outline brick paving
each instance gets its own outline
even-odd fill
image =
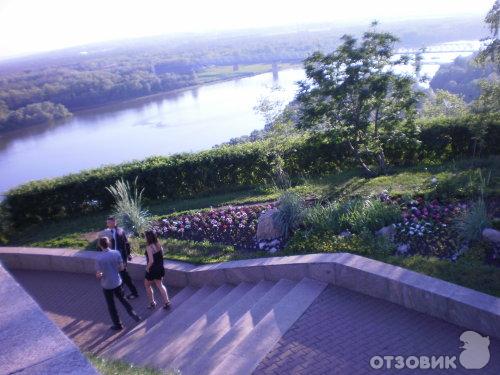
[[[46,313],[67,336],[71,338],[82,351],[98,354],[110,344],[137,324],[128,315],[121,303],[116,300],[117,309],[125,329],[118,332],[110,330],[111,322],[100,283],[93,275],[59,272],[12,270],[11,274],[36,301]],[[130,301],[137,313],[145,320],[152,312],[147,309],[147,300],[142,280],[133,280],[139,291],[139,298]],[[167,286],[170,298],[179,290]],[[162,301],[159,293],[155,290],[156,302]],[[125,294],[130,294],[125,285]]]
[[[333,286],[329,286],[285,334],[255,370],[254,375],[275,374],[392,374],[415,374],[419,373],[456,374],[500,374],[500,340],[490,338],[490,350],[491,358],[489,364],[481,370],[466,370],[460,364],[458,359],[461,353],[459,337],[465,329],[438,319],[413,311],[391,303]],[[370,367],[370,358],[377,355],[425,356],[440,355],[456,356],[457,369],[439,370],[382,369],[376,370]]]

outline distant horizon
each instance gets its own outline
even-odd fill
[[[3,0],[0,4],[0,35],[10,35],[0,39],[0,60],[16,59],[37,54],[96,44],[165,36],[212,34],[284,28],[300,28],[305,26],[333,24],[358,25],[376,19],[383,23],[408,20],[415,21],[429,19],[484,17],[493,4],[493,0],[441,0],[436,3],[431,0],[422,0],[418,3],[398,0],[380,0],[376,2],[360,0],[343,3],[325,0],[311,0],[307,3],[277,0],[271,3],[264,0],[256,0],[245,8],[236,8],[231,0],[214,0],[208,4],[187,0],[182,3],[174,3],[158,0],[108,0],[104,2],[93,0],[78,3],[61,0]]]
[[[210,37],[223,36],[230,36],[235,34],[244,35],[253,35],[257,34],[268,35],[272,35],[271,31],[278,31],[277,35],[281,35],[290,34],[294,32],[314,32],[334,28],[335,26],[360,27],[364,25],[368,26],[374,19],[359,20],[353,22],[342,20],[331,22],[317,22],[289,25],[271,26],[255,28],[245,28],[225,30],[193,31],[176,32],[125,38],[119,38],[72,45],[54,49],[20,53],[15,55],[2,55],[0,51],[0,62],[7,62],[13,60],[40,56],[55,53],[59,53],[76,49],[81,49],[103,45],[118,43],[133,42],[139,42],[142,40],[148,40],[166,38],[174,40],[186,35],[191,37],[202,36]],[[418,18],[403,18],[380,21],[382,30],[385,24],[391,26],[410,21],[413,22],[423,21],[421,22],[443,19],[466,20],[478,17],[478,15],[441,15]],[[313,28],[321,27],[317,29]]]

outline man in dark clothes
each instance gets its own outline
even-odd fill
[[[111,243],[111,249],[119,251],[123,260],[124,268],[120,273],[121,278],[126,286],[127,286],[131,293],[126,297],[129,299],[134,299],[138,297],[138,293],[137,289],[133,283],[131,278],[126,268],[127,264],[127,260],[131,260],[130,249],[130,245],[127,238],[125,231],[121,228],[117,226],[117,221],[113,216],[108,217],[106,223],[107,229],[101,233],[110,239]]]
[[[110,250],[110,240],[106,237],[99,238],[99,246],[103,252],[96,260],[96,277],[100,280],[113,324],[112,329],[117,330],[121,330],[123,327],[117,311],[114,299],[116,297],[123,305],[130,316],[138,323],[141,319],[133,309],[129,302],[125,299],[122,285],[122,281],[119,272],[124,269],[124,266],[121,255],[117,250]]]

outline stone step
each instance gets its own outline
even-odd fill
[[[129,343],[134,341],[143,336],[147,333],[159,322],[179,308],[187,300],[199,290],[189,286],[184,288],[173,297],[171,299],[171,309],[167,310],[161,309],[156,310],[154,313],[123,336],[116,342],[108,348],[103,351],[102,355],[109,358],[113,357],[117,358],[124,353],[122,351]]]
[[[210,348],[202,355],[198,353],[191,351],[189,357],[186,358],[185,365],[180,368],[182,374],[187,375],[191,374],[195,375],[211,373],[224,359],[225,356],[229,353],[249,334],[262,318],[264,318],[274,307],[297,283],[289,280],[281,279],[242,316],[234,326]]]
[[[171,299],[171,308],[167,310],[161,308],[157,308],[152,314],[139,325],[129,332],[129,334],[134,334],[137,332],[141,336],[145,334],[150,330],[160,321],[170,314],[175,310],[180,307],[180,305],[190,298],[199,289],[188,286],[189,287],[185,287],[173,297]],[[161,303],[162,302],[159,292],[155,290],[156,299],[160,298]],[[160,307],[162,304],[158,302]]]
[[[195,306],[200,303],[213,292],[215,288],[211,287],[204,287],[199,289],[195,289],[191,287],[186,287],[187,291],[179,297],[184,301],[171,311],[158,311],[157,313],[163,312],[167,313],[167,315],[151,324],[149,324],[147,319],[139,325],[132,331],[120,339],[104,351],[102,355],[107,358],[119,359],[124,358],[127,354],[136,349],[144,337],[155,330],[157,326],[163,322],[167,317],[175,321],[175,319],[181,319],[184,314],[194,305]],[[172,298],[172,302],[173,304],[177,296]],[[181,291],[178,295],[183,292]]]
[[[128,362],[139,365],[146,365],[154,367],[154,363],[158,357],[158,352],[162,350],[164,346],[168,344],[168,339],[185,330],[205,313],[222,298],[235,287],[229,284],[225,284],[215,289],[214,287],[202,287],[212,291],[200,301],[192,304],[190,299],[184,303],[185,309],[180,308],[177,310],[178,314],[174,313],[161,321],[149,332],[134,344],[130,346],[130,350],[121,358]]]
[[[314,280],[305,278],[298,283],[291,291],[278,302],[275,306],[255,327],[223,360],[212,372],[214,374],[223,374],[227,375],[236,374],[251,374],[266,355],[275,345],[283,335],[307,309],[311,304],[321,293],[328,284]]]
[[[203,315],[186,329],[179,332],[173,332],[168,336],[164,336],[165,342],[165,346],[158,351],[152,360],[148,363],[154,367],[159,368],[166,368],[171,367],[171,363],[177,354],[189,346],[189,344],[194,342],[197,338],[203,334],[207,327],[212,324],[232,306],[238,302],[255,285],[248,283],[241,283],[235,287],[228,293],[220,299]]]
[[[185,364],[193,361],[192,357],[202,355],[230,330],[245,313],[263,296],[274,286],[274,282],[262,280],[257,284],[241,298],[236,302],[228,307],[227,311],[211,324],[203,331],[199,332],[200,336],[188,336],[182,341],[176,340],[176,353],[178,353],[173,361],[170,365],[171,368],[182,368]]]

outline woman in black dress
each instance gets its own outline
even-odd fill
[[[152,285],[155,284],[159,290],[164,302],[164,308],[167,309],[170,307],[170,302],[166,288],[163,284],[163,278],[165,274],[163,263],[163,249],[158,240],[155,232],[151,231],[146,231],[145,233],[147,245],[145,254],[147,263],[145,277],[145,286],[149,302],[148,308],[153,309],[156,307]]]

